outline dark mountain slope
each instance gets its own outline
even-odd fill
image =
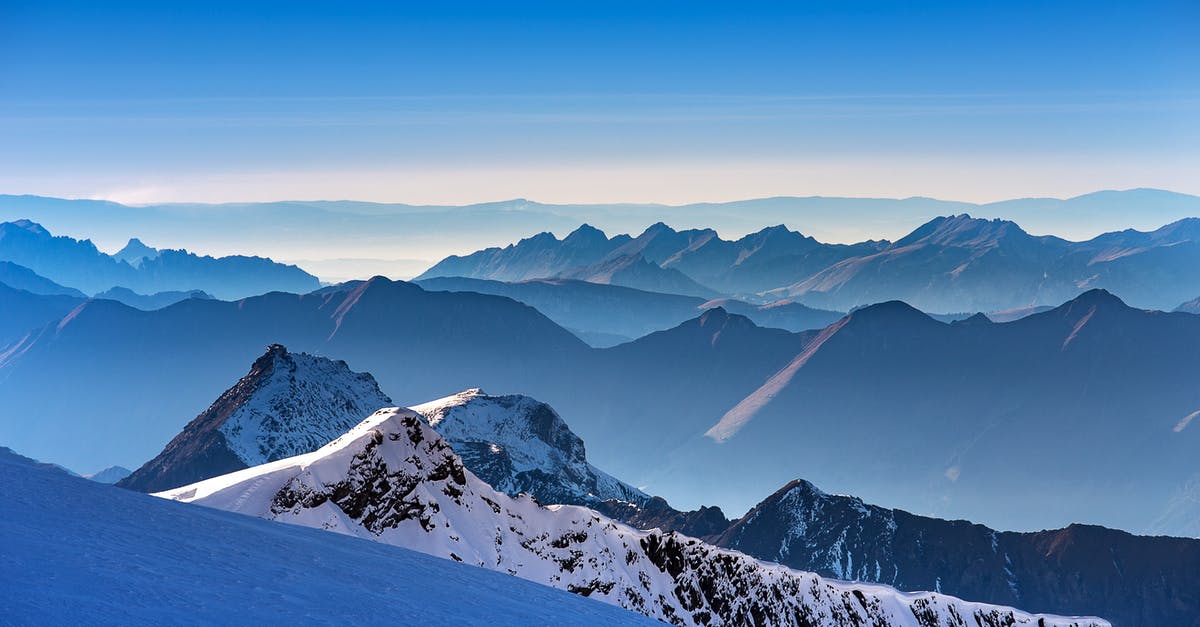
[[[906,590],[931,589],[991,602],[1016,604],[1038,611],[1073,615],[1101,613],[1119,627],[1186,626],[1200,624],[1200,540],[1138,536],[1097,526],[1078,525],[1033,533],[998,532],[981,525],[926,517],[866,504],[854,497],[825,494],[806,481],[793,481],[748,512],[717,540],[717,544],[796,568],[834,577],[882,583]]]
[[[762,305],[756,305],[731,299],[706,300],[702,298],[652,292],[614,285],[603,285],[582,281],[559,279],[540,279],[512,283],[457,277],[443,277],[417,281],[423,288],[432,291],[468,291],[506,296],[534,307],[560,325],[577,332],[621,336],[627,341],[657,331],[672,328],[708,309],[721,307],[730,312],[745,316],[760,326],[799,331],[824,327],[840,318],[842,313],[812,309],[798,303],[783,301]]]
[[[565,363],[578,363],[589,349],[574,336],[529,307],[501,297],[467,293],[426,292],[415,285],[378,279],[305,295],[275,293],[234,302],[191,299],[155,312],[143,312],[112,301],[94,300],[14,346],[0,351],[0,394],[7,400],[0,409],[0,439],[48,459],[68,459],[80,467],[98,467],[115,463],[134,467],[150,456],[242,373],[238,365],[252,362],[266,344],[281,343],[296,351],[344,356],[354,369],[374,372],[391,398],[421,400],[456,392],[466,381],[502,389],[521,389],[528,380],[541,380]],[[53,429],[70,428],[76,436],[64,442],[47,434]],[[90,408],[85,417],[74,409],[85,397]]]
[[[670,470],[709,486],[711,498],[724,505],[738,493],[737,478],[776,479],[789,472],[885,503],[904,503],[918,511],[947,512],[1004,527],[1019,528],[1036,519],[1046,526],[1080,520],[1135,530],[1146,530],[1186,479],[1195,473],[1200,434],[1180,422],[1200,407],[1200,391],[1187,383],[1200,369],[1200,317],[1132,309],[1105,291],[1091,291],[1053,310],[1008,323],[941,324],[898,302],[865,308],[830,327],[755,392],[734,405],[708,432],[719,444],[693,445],[676,453]],[[1022,499],[1003,498],[1016,491]]]
[[[39,328],[50,322],[61,318],[84,302],[85,298],[66,295],[48,295],[32,293],[22,289],[16,289],[0,282],[0,345],[18,340],[26,333]]]
[[[0,282],[10,287],[41,295],[60,295],[84,298],[85,294],[73,288],[65,287],[39,275],[29,268],[7,261],[0,261]]]

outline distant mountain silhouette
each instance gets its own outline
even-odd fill
[[[0,439],[44,458],[72,459],[78,467],[100,467],[117,463],[133,468],[150,457],[240,375],[266,344],[282,343],[294,351],[343,356],[355,370],[375,373],[388,394],[402,404],[446,396],[470,382],[504,390],[521,389],[521,382],[579,361],[589,347],[530,307],[505,298],[471,293],[427,292],[414,285],[378,278],[303,295],[273,293],[234,302],[190,299],[157,311],[141,311],[110,300],[91,300],[12,346],[0,349]],[[72,428],[71,439],[50,438],[50,429]],[[86,398],[87,412],[77,411],[80,400]],[[59,416],[59,427],[52,426],[49,416]]]
[[[137,267],[146,259],[152,259],[156,258],[160,255],[160,251],[145,244],[138,238],[131,238],[126,245],[119,251],[113,255],[113,258],[127,263],[132,266]]]
[[[93,294],[115,287],[123,287],[144,294],[172,291],[203,290],[219,298],[237,298],[274,291],[306,292],[320,287],[317,279],[294,266],[278,264],[266,258],[239,256],[217,258],[196,255],[182,250],[162,250],[152,257],[140,257],[136,266],[100,252],[91,241],[52,235],[40,225],[28,220],[0,223],[0,260],[20,264],[54,281]]]
[[[745,316],[760,326],[786,329],[792,331],[821,328],[839,319],[843,313],[813,309],[800,304],[786,301],[764,305],[757,305],[731,299],[708,300],[704,298],[653,292],[618,286],[563,279],[537,279],[511,283],[458,277],[440,277],[417,281],[423,288],[433,291],[467,291],[506,296],[534,307],[562,326],[584,337],[606,336],[614,340],[604,346],[628,341],[655,331],[669,329],[695,317],[705,310],[717,307]]]
[[[1200,539],[1136,536],[1102,527],[1083,525],[1031,533],[1000,532],[961,520],[948,521],[870,505],[855,497],[825,494],[807,481],[793,481],[764,500],[723,533],[715,543],[762,559],[836,578],[880,583],[906,590],[931,589],[988,602],[1020,605],[1034,611],[1071,615],[1100,614],[1119,627],[1193,624],[1200,611]]]
[[[603,232],[584,224],[560,241],[552,233],[543,232],[503,248],[488,248],[464,257],[452,256],[441,261],[416,279],[451,276],[511,281],[551,277],[570,269],[589,266],[602,260],[614,250],[630,240],[629,236],[618,236],[610,240]]]
[[[1182,312],[1200,314],[1200,297],[1183,303],[1176,308],[1175,311]]]
[[[1200,219],[1186,218],[1149,232],[1130,230],[1108,233],[1080,243],[1051,236],[1032,236],[1011,221],[979,219],[960,214],[932,219],[896,242],[869,241],[851,245],[824,244],[779,225],[731,241],[721,240],[712,229],[675,231],[660,221],[635,238],[620,236],[607,241],[601,233],[587,226],[590,246],[568,245],[547,232],[503,249],[486,249],[465,257],[452,257],[436,265],[420,277],[454,276],[508,280],[555,276],[627,285],[653,291],[698,292],[679,286],[679,275],[668,281],[653,273],[650,264],[679,273],[700,285],[725,294],[755,295],[755,301],[791,299],[812,307],[844,311],[886,300],[902,300],[922,310],[940,313],[968,311],[1009,311],[1051,306],[1093,288],[1105,288],[1140,306],[1168,310],[1200,290]],[[637,260],[638,276],[658,279],[621,279],[613,269],[629,258]],[[526,261],[518,273],[509,271],[516,259]]]
[[[36,294],[25,290],[12,288],[0,281],[0,346],[18,340],[25,334],[63,317],[84,302],[85,298],[77,296]]]
[[[147,310],[160,309],[180,301],[194,298],[205,299],[212,299],[212,296],[200,290],[159,292],[154,294],[144,295],[122,287],[115,287],[97,294],[93,297],[100,299],[114,300],[138,309]]]
[[[451,394],[468,385],[533,396],[570,418],[572,430],[587,442],[592,463],[651,494],[662,494],[683,510],[716,503],[726,511],[745,511],[759,495],[798,476],[881,503],[1018,530],[1088,521],[1141,532],[1157,521],[1195,473],[1195,426],[1185,419],[1200,408],[1200,393],[1190,379],[1200,368],[1200,317],[1132,309],[1102,290],[1089,292],[1050,311],[1002,324],[975,319],[943,324],[900,302],[862,308],[825,328],[797,333],[763,327],[718,307],[673,327],[612,348],[594,350],[529,306],[505,298],[466,292],[435,292],[379,278],[301,295],[270,294],[237,302],[189,300],[147,313],[97,299],[0,353],[0,440],[73,468],[141,464],[224,389],[267,343],[284,343],[294,350],[343,357],[354,370],[374,373],[384,391],[401,406]],[[75,434],[68,441],[50,437],[64,428]]]
[[[722,474],[736,467],[740,476],[778,479],[788,472],[849,490],[867,498],[942,515],[949,513],[1015,529],[1077,521],[1099,523],[1135,531],[1147,530],[1187,479],[1195,473],[1196,433],[1183,420],[1200,408],[1200,391],[1185,382],[1200,369],[1200,317],[1132,309],[1107,292],[1094,289],[1052,310],[1008,323],[939,323],[898,301],[860,309],[818,334],[792,360],[728,410],[707,429],[712,445],[692,444],[675,453],[671,471],[708,485],[711,498],[727,504],[737,483]],[[1018,506],[1004,495],[1021,494]]]
[[[609,258],[592,265],[575,268],[556,274],[550,278],[573,279],[608,285],[618,285],[648,291],[670,294],[677,294],[710,298],[718,296],[718,292],[701,285],[684,274],[672,268],[664,268],[648,261],[639,254],[629,254]]]
[[[83,293],[73,288],[65,287],[39,275],[29,268],[8,261],[0,261],[0,282],[12,288],[26,291],[34,294],[49,295],[61,295],[77,297],[86,297]]]
[[[780,226],[767,228],[734,241],[721,240],[712,228],[678,231],[658,221],[635,238],[622,234],[609,239],[604,233],[585,224],[560,242],[551,233],[542,233],[504,248],[488,248],[464,257],[450,256],[419,276],[417,280],[451,276],[508,281],[555,277],[585,280],[654,291],[712,297],[720,293],[751,293],[777,287],[801,273],[806,276],[850,256],[879,251],[887,242],[866,242],[849,246],[824,244]]]
[[[1184,220],[1147,233],[1130,230],[1105,234],[1085,242],[1076,243],[1049,236],[1032,237],[1010,221],[977,219],[962,215],[935,219],[876,254],[847,259],[787,287],[771,291],[772,295],[792,297],[817,306],[844,308],[887,298],[898,298],[929,311],[977,310],[988,311],[1050,304],[1071,298],[1087,288],[1105,287],[1144,307],[1168,308],[1181,300],[1180,294],[1200,288],[1200,230],[1193,219]]]

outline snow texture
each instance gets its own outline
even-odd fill
[[[384,625],[632,625],[652,623],[643,616],[508,576],[387,545],[175,503],[74,477],[0,449],[0,623],[6,626],[45,625]]]
[[[647,494],[614,478],[588,463],[584,443],[549,405],[523,395],[491,396],[476,388],[414,407],[463,459],[466,466],[492,487],[511,496],[524,492],[535,495],[542,503],[591,505],[610,499],[642,505],[650,498]]]
[[[1110,625],[1104,620],[1033,615],[1003,607],[963,601],[937,593],[902,593],[885,586],[839,582],[763,562],[674,533],[635,530],[582,507],[565,505],[542,507],[529,497],[512,498],[491,488],[466,469],[448,444],[415,411],[395,408],[378,411],[344,435],[315,452],[251,468],[158,494],[162,497],[373,540],[506,573],[624,607],[673,624],[739,625],[744,624],[855,626],[863,625],[1011,627],[1015,625],[1076,627]]]
[[[236,409],[219,428],[230,450],[249,467],[312,451],[345,432],[375,410],[393,405],[392,401],[380,391],[376,382],[369,374],[352,372],[345,363],[303,353],[289,353],[282,346],[274,345],[265,357],[273,361],[269,376],[252,381],[256,388],[247,401]]]

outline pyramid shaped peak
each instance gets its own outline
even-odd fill
[[[1067,305],[1080,305],[1110,307],[1125,309],[1129,308],[1127,304],[1121,299],[1107,290],[1102,288],[1095,288],[1084,292],[1072,300],[1064,304]]]
[[[41,236],[50,236],[49,231],[45,229],[42,225],[29,219],[22,218],[8,223],[19,229]]]
[[[677,233],[674,229],[663,222],[659,221],[649,226],[643,231],[642,236],[651,236],[666,233]]]
[[[596,244],[608,242],[608,237],[603,231],[588,224],[584,223],[565,237],[562,241],[565,244]]]

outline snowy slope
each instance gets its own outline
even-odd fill
[[[514,499],[492,489],[465,469],[459,456],[413,411],[397,408],[380,410],[335,441],[312,453],[270,463],[159,494],[163,497],[369,539],[496,570],[594,598],[676,624],[746,624],[895,625],[925,627],[936,625],[1108,625],[1106,621],[1033,616],[1012,609],[966,602],[935,593],[904,594],[883,586],[843,583],[765,563],[676,534],[636,531],[576,505],[544,508],[528,497]]]
[[[303,353],[290,353],[281,345],[272,345],[264,357],[272,361],[269,375],[258,381],[253,396],[235,410],[221,425],[220,430],[233,453],[250,466],[314,450],[352,427],[364,416],[380,408],[392,405],[391,400],[379,390],[377,383],[369,374],[351,372],[345,363]],[[306,411],[309,406],[320,408],[318,412]],[[337,410],[333,415],[326,412],[331,409]]]
[[[649,496],[588,464],[584,443],[549,405],[523,395],[489,396],[477,388],[413,407],[450,445],[462,458],[468,468],[492,487],[511,496],[524,492],[532,494],[542,503],[590,505],[609,499],[641,504],[649,500]]]
[[[500,574],[377,543],[200,508],[184,506],[66,475],[0,450],[0,625],[282,625],[286,624],[505,625],[630,625],[651,623],[644,617],[570,594]]]
[[[252,365],[250,372],[225,392],[206,410],[189,423],[159,454],[117,485],[146,492],[167,489],[244,468],[313,451],[340,435],[378,408],[393,405],[370,374],[352,372],[346,363],[304,353],[290,353],[283,345],[273,344]]]

